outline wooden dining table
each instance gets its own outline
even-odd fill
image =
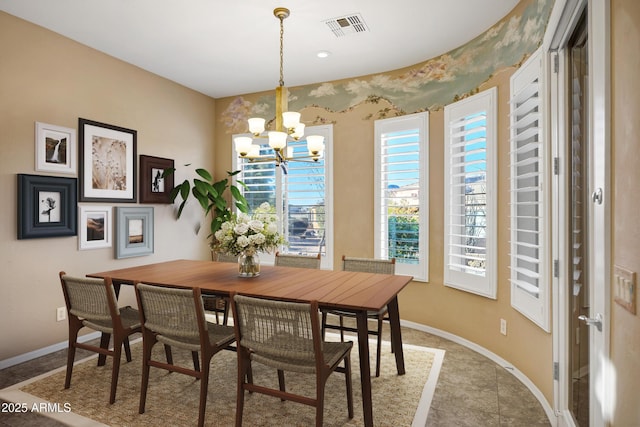
[[[227,297],[233,292],[244,295],[285,301],[306,302],[317,301],[321,309],[337,309],[354,313],[356,318],[364,419],[365,426],[374,426],[373,415],[368,338],[367,311],[377,311],[387,306],[390,321],[391,343],[395,358],[398,376],[405,373],[397,294],[412,280],[412,276],[310,269],[262,265],[259,277],[246,278],[238,276],[237,264],[231,263],[191,260],[174,260],[89,274],[88,277],[109,278],[116,284],[133,284],[139,282],[166,286],[199,288],[203,294]]]

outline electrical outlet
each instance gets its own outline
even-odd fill
[[[500,319],[500,333],[504,335],[507,335],[507,321],[504,319]]]
[[[58,307],[56,310],[56,319],[58,322],[63,321],[66,319],[66,307]]]

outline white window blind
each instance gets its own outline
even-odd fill
[[[538,50],[511,78],[510,148],[511,194],[511,239],[510,243],[511,295],[511,305],[545,330],[549,331],[548,298],[549,290],[547,272],[546,216],[545,167],[545,156],[543,132],[543,114],[542,55]]]
[[[262,203],[267,202],[276,207],[278,213],[280,230],[290,245],[282,250],[289,253],[308,255],[315,255],[321,252],[322,268],[331,269],[333,256],[332,199],[332,176],[331,165],[333,125],[322,126],[310,126],[305,129],[305,135],[321,135],[325,137],[325,150],[322,157],[317,162],[309,161],[290,161],[285,165],[276,168],[275,162],[258,162],[252,163],[246,159],[238,158],[234,152],[234,170],[242,170],[236,178],[245,182],[246,188],[240,188],[252,211]],[[288,146],[292,148],[295,155],[307,155],[306,138],[296,141],[289,141]],[[254,139],[254,144],[259,144],[261,156],[273,156],[274,152],[269,146],[267,139]],[[273,261],[273,255],[266,254],[260,256],[268,262]]]
[[[396,258],[396,272],[413,276],[415,280],[428,281],[428,112],[415,114],[375,121],[376,160],[375,193],[375,249],[377,257],[386,259]]]
[[[444,107],[445,108],[445,285],[492,298],[496,298],[496,207],[495,203],[496,175],[496,87]]]

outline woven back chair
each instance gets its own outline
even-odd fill
[[[387,260],[383,259],[359,258],[342,256],[343,271],[352,271],[373,273],[380,274],[395,274],[395,258]],[[340,330],[341,340],[344,341],[344,331],[357,332],[356,328],[344,325],[344,317],[355,317],[354,313],[335,310],[327,310],[322,312],[322,327],[323,337],[326,329]],[[380,377],[381,342],[382,328],[384,319],[388,321],[387,309],[386,307],[379,311],[367,311],[367,317],[377,321],[377,328],[374,330],[368,329],[368,335],[377,336],[376,359],[376,367],[375,376]],[[339,325],[331,324],[327,322],[327,313],[338,315]]]
[[[138,311],[130,307],[119,308],[117,304],[117,296],[111,280],[71,277],[63,271],[59,274],[68,314],[69,338],[66,374],[64,388],[70,388],[76,348],[88,350],[99,354],[98,366],[104,365],[106,356],[112,356],[113,360],[109,404],[115,403],[122,347],[124,346],[127,362],[131,361],[131,355],[128,336],[141,331]],[[85,343],[78,342],[78,333],[84,326],[102,333],[101,343],[99,347]],[[108,348],[111,335],[113,338],[113,351]]]
[[[237,263],[238,261],[238,257],[233,255],[222,253],[216,252],[212,252],[213,260],[219,262],[224,262]]]
[[[227,348],[235,339],[233,327],[206,322],[200,289],[189,289],[169,288],[138,283],[135,288],[142,321],[143,345],[143,366],[139,413],[144,414],[151,366],[192,376],[200,380],[200,393],[198,426],[203,426],[208,388],[208,383],[211,358],[221,350]],[[167,345],[200,353],[202,361],[202,368],[189,369],[152,359],[152,348],[158,341]]]
[[[215,317],[216,323],[226,325],[228,324],[228,317],[229,309],[227,299],[222,297],[209,295],[203,295],[204,306],[206,311],[212,313]],[[238,257],[233,255],[217,252],[212,252],[212,260],[217,262],[234,263],[238,263]],[[220,320],[220,316],[222,316],[222,320]]]
[[[317,254],[316,256],[301,255],[287,254],[283,254],[276,251],[275,258],[275,266],[296,267],[301,268],[320,269],[321,261],[321,255]]]
[[[345,374],[346,382],[348,417],[353,419],[353,406],[350,355],[352,343],[334,342],[322,342],[317,301],[309,304],[282,302],[236,295],[232,295],[231,301],[238,351],[238,388],[236,412],[236,426],[241,426],[245,391],[256,392],[316,407],[316,427],[323,424],[324,396],[326,381],[332,372],[337,371]],[[284,371],[315,374],[316,380],[316,394],[315,399],[286,392]],[[279,390],[253,384],[251,370],[252,361],[277,369],[279,381]],[[345,366],[339,366],[343,360]]]

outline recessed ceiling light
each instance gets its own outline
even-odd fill
[[[329,56],[330,56],[331,53],[327,51],[320,51],[317,53],[317,57],[320,58],[325,58]]]

